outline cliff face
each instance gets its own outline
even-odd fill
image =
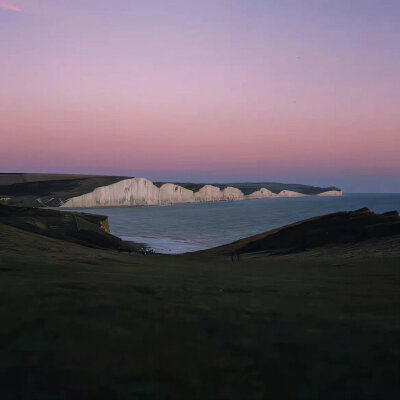
[[[302,197],[307,196],[307,195],[300,193],[288,190],[283,190],[276,196],[281,197]]]
[[[69,207],[88,207],[111,206],[136,206],[160,204],[159,199],[160,190],[150,181],[144,178],[135,178],[133,179],[128,179],[106,186],[96,188],[95,190],[89,193],[70,199],[63,205]]]
[[[193,192],[194,191],[189,190],[177,185],[168,183],[162,185],[159,189],[158,204],[163,205],[178,203],[188,203],[195,202],[195,198]]]
[[[162,185],[158,187],[149,180],[145,178],[131,178],[107,186],[99,187],[89,193],[71,198],[64,203],[63,207],[79,208],[84,207],[119,206],[132,206],[163,205],[199,202],[229,201],[249,199],[253,199],[273,197],[293,197],[306,196],[303,194],[286,190],[276,194],[265,188],[262,188],[248,195],[244,195],[240,189],[230,186],[223,189],[212,185],[205,185],[196,192],[176,184],[168,183]],[[332,191],[320,195],[339,195]]]
[[[12,226],[16,228],[46,236],[92,247],[117,249],[124,248],[125,244],[121,239],[110,234],[110,230],[107,217],[100,215],[60,211],[48,209],[8,206],[0,205],[0,223]]]
[[[240,200],[244,199],[244,195],[239,189],[229,186],[222,190],[216,186],[210,185],[204,185],[198,192],[194,193],[195,201],[198,202],[204,202],[227,201]]]
[[[335,191],[332,190],[330,191],[323,192],[318,194],[318,196],[342,196],[343,192],[339,190]]]
[[[229,186],[222,191],[222,196],[223,196],[222,200],[226,200],[230,201],[235,200],[243,200],[245,196],[244,195],[240,189]]]
[[[276,194],[269,190],[265,188],[261,188],[261,189],[254,192],[246,196],[244,196],[248,199],[256,199],[272,197],[276,197]]]
[[[107,233],[111,233],[109,224],[108,217],[106,218],[100,222],[100,226],[103,231]]]

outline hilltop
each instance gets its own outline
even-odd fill
[[[316,217],[239,240],[229,244],[198,252],[199,254],[220,255],[255,253],[285,254],[303,251],[331,245],[337,245],[362,242],[371,239],[400,235],[400,218],[397,211],[388,212],[378,215],[367,208],[363,208],[355,211],[339,212]]]

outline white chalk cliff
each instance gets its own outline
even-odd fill
[[[195,202],[195,198],[193,192],[194,191],[189,190],[178,185],[168,183],[162,185],[159,189],[158,204],[156,200],[156,204],[163,205],[173,204],[178,203],[188,203]],[[153,185],[151,181],[147,181],[151,184],[157,189],[156,185]]]
[[[261,189],[254,192],[244,197],[247,199],[258,199],[270,197],[276,197],[277,195],[271,191],[265,188],[261,188]]]
[[[68,199],[61,207],[79,208],[84,207],[121,206],[171,205],[170,204],[201,202],[230,201],[238,200],[280,197],[294,197],[307,196],[303,194],[286,190],[282,190],[278,195],[265,188],[262,188],[248,195],[244,195],[240,189],[229,186],[222,190],[218,187],[211,185],[204,185],[198,192],[194,192],[179,185],[168,183],[164,184],[159,188],[151,181],[145,178],[133,178],[124,180],[107,186],[99,187],[89,193]],[[337,196],[343,194],[339,191],[329,191],[319,194],[319,196]]]
[[[308,195],[304,194],[301,193],[288,190],[283,190],[279,192],[277,196],[280,197],[303,197]]]
[[[343,194],[343,192],[338,190],[331,190],[333,191],[329,191],[323,192],[318,194],[318,196],[342,196]]]

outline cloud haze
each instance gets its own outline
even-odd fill
[[[0,3],[0,8],[2,8],[13,11],[18,12],[20,12],[21,14],[22,10],[21,9],[13,5],[5,3]]]

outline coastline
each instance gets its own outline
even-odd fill
[[[395,209],[400,210],[400,195],[349,195],[345,193],[342,197],[332,198],[323,197],[277,198],[273,201],[264,201],[264,199],[256,199],[252,201],[174,204],[170,206],[106,207],[69,209],[57,208],[56,210],[84,212],[107,215],[110,221],[112,233],[122,238],[129,237],[139,237],[141,241],[154,248],[157,252],[176,253],[183,253],[189,247],[195,251],[229,243],[236,240],[298,221],[316,216],[343,210],[351,211],[366,206],[379,213]]]
[[[256,191],[245,193],[237,187],[230,186],[220,187],[209,184],[203,186],[199,185],[198,191],[188,189],[177,184],[169,183],[161,184],[159,187],[151,181],[145,178],[129,178],[107,186],[98,187],[89,193],[67,199],[60,207],[67,208],[86,208],[108,206],[112,207],[127,206],[144,206],[157,205],[157,206],[174,204],[195,203],[227,201],[241,201],[251,199],[280,198],[285,197],[304,197],[309,196],[334,197],[343,195],[342,190],[331,190],[323,191],[313,194],[309,194],[285,189],[276,194],[265,187],[261,187]]]

